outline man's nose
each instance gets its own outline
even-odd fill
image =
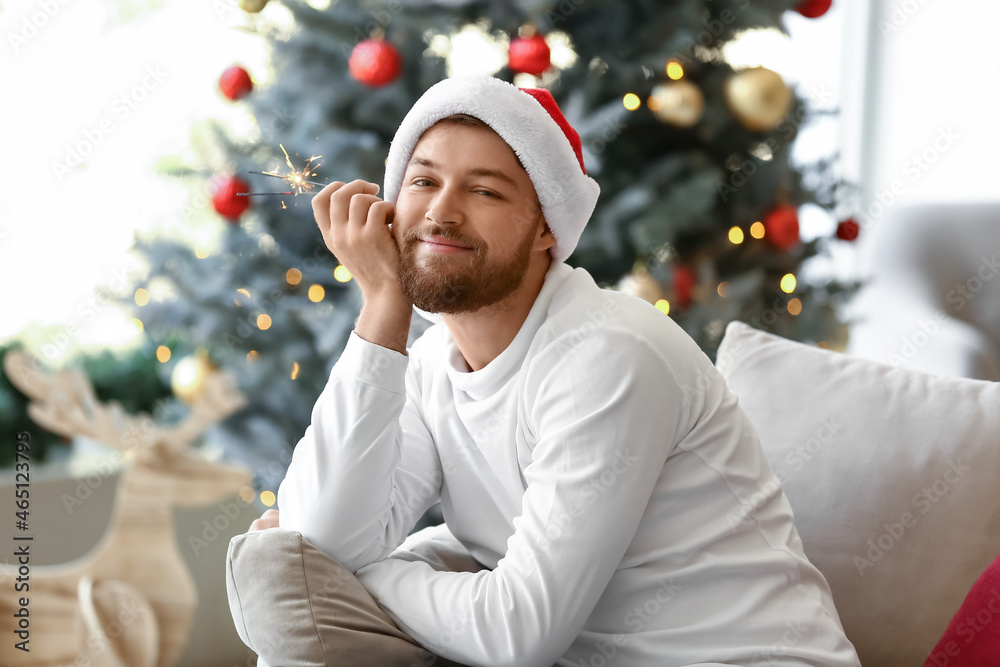
[[[431,204],[426,213],[426,219],[441,224],[461,224],[464,220],[464,209],[460,191],[457,187],[446,185],[441,187],[432,199]]]

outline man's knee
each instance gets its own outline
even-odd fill
[[[310,596],[325,595],[334,595],[348,583],[360,584],[349,570],[306,540],[298,531],[285,528],[271,528],[238,535],[231,539],[227,557],[227,584],[233,587],[238,582],[280,597],[290,585],[298,583],[311,585]],[[235,591],[230,587],[230,603]]]
[[[231,612],[241,639],[268,663],[285,666],[325,664],[335,656],[337,664],[350,665],[351,656],[359,656],[360,664],[400,665],[423,664],[420,646],[396,626],[348,569],[304,539],[299,532],[290,529],[272,528],[236,536],[230,542],[226,565],[227,587]]]

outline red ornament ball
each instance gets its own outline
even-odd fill
[[[220,90],[224,96],[231,100],[237,100],[250,93],[253,89],[253,83],[249,74],[243,67],[237,66],[233,66],[223,72],[219,80],[218,85]]]
[[[351,75],[361,83],[371,87],[381,87],[391,82],[399,75],[402,65],[401,57],[393,45],[381,39],[367,39],[358,43],[352,51],[348,64]]]
[[[209,184],[209,190],[212,196],[213,207],[219,214],[228,219],[233,223],[237,222],[239,218],[251,205],[251,197],[238,196],[238,193],[247,193],[251,192],[250,186],[243,180],[235,176],[220,176],[212,179]]]
[[[536,76],[542,74],[551,65],[551,51],[545,40],[544,36],[538,33],[526,38],[517,37],[512,40],[509,47],[509,67],[513,72],[530,74]]]
[[[854,218],[849,218],[849,219],[839,222],[837,226],[836,233],[837,238],[846,241],[853,241],[859,236],[860,227]]]
[[[686,266],[675,266],[673,273],[673,291],[679,305],[684,308],[688,307],[693,303],[692,294],[696,282],[693,274]]]
[[[804,0],[794,9],[799,13],[808,18],[817,18],[825,14],[830,8],[832,4],[832,0]]]
[[[785,205],[776,208],[766,215],[764,222],[765,232],[765,239],[774,247],[780,250],[787,250],[799,242],[799,225],[796,207]]]

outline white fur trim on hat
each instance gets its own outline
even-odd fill
[[[440,119],[456,114],[468,114],[486,123],[512,148],[527,172],[537,194],[546,221],[556,240],[550,251],[553,261],[562,262],[571,254],[596,205],[600,190],[595,180],[585,174],[567,137],[554,119],[535,98],[509,83],[493,77],[476,76],[445,79],[431,87],[422,95],[403,119],[392,141],[387,159],[383,191],[385,200],[396,204],[407,165],[422,134]]]

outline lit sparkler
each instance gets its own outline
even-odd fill
[[[284,154],[289,173],[285,174],[279,173],[280,165],[270,172],[263,171],[250,171],[249,173],[264,175],[282,179],[293,189],[289,191],[257,193],[238,193],[238,196],[257,196],[298,195],[310,192],[314,186],[324,187],[326,184],[308,179],[316,175],[315,169],[320,163],[312,164],[323,156],[311,156],[301,169],[296,169],[283,145],[278,144]]]

